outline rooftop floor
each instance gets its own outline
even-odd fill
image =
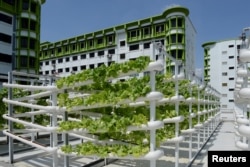
[[[196,156],[191,166],[192,167],[207,167],[207,151],[218,150],[239,150],[235,145],[234,122],[221,122],[215,130],[200,152],[199,151],[197,143],[197,134],[193,135],[192,152],[192,157]],[[13,164],[8,164],[8,155],[2,156],[0,158],[0,167],[34,167],[32,166],[41,167],[50,167],[52,163],[52,156],[39,150],[35,149],[33,150],[29,150],[19,153],[15,153],[14,157],[16,162]],[[175,146],[172,144],[167,144],[161,147],[164,151],[165,155],[157,161],[157,167],[175,167]],[[105,166],[106,167],[149,167],[149,161],[133,160],[117,160]],[[189,144],[187,140],[189,137],[187,136],[185,141],[180,144],[180,148],[179,167],[186,167],[190,163],[189,154]],[[79,167],[95,160],[92,158],[87,158],[79,157],[73,158],[73,156],[70,160],[70,167]],[[20,143],[15,145],[15,149],[21,148],[25,148],[29,146]],[[8,150],[8,146],[2,144],[0,147],[0,153],[4,151]],[[63,166],[63,157],[59,157],[59,166]],[[79,142],[78,140],[73,142]]]

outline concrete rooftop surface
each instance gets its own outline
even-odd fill
[[[235,145],[234,122],[230,121],[224,121],[219,124],[205,144],[200,145],[204,147],[199,151],[197,144],[197,134],[193,135],[192,153],[193,161],[189,160],[188,152],[188,136],[186,137],[184,142],[180,143],[179,162],[179,167],[184,167],[188,166],[195,167],[207,167],[207,151],[218,150],[224,151],[225,150],[239,150]],[[0,146],[0,154],[1,152],[0,161],[0,167],[52,167],[52,156],[40,150],[36,149],[30,149],[29,150],[30,146],[20,143],[15,143],[15,149],[26,149],[26,151],[18,152],[14,154],[14,164],[7,163],[9,162],[9,158],[7,154],[2,154],[8,150],[8,145],[2,143]],[[161,157],[156,163],[157,167],[175,167],[175,144],[167,144],[160,147],[165,151],[165,156]],[[106,165],[103,164],[102,166],[109,167],[149,167],[149,161],[143,160],[116,160]],[[90,163],[97,159],[89,157],[70,157],[70,167],[80,167]],[[63,166],[63,156],[59,158],[59,167]],[[41,142],[48,142],[47,139],[41,139]],[[74,143],[81,142],[76,140]],[[202,140],[202,134],[201,136],[201,142]]]

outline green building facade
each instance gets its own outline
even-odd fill
[[[8,63],[10,67],[8,70],[13,70],[25,72],[30,73],[38,73],[39,65],[39,61],[38,57],[40,49],[40,33],[41,11],[41,6],[46,0],[0,0],[0,45],[3,49],[0,50],[1,57],[9,61],[5,62],[2,58],[0,61],[1,64]],[[2,76],[6,75],[6,70],[0,69],[0,72]]]
[[[108,55],[112,54],[112,60],[119,63],[121,55],[121,53],[126,61],[134,57],[132,53],[139,55],[148,48],[150,43],[154,41],[161,41],[165,46],[166,51],[175,58],[183,61],[186,66],[194,70],[194,40],[196,33],[194,28],[188,16],[190,11],[186,8],[181,6],[171,6],[159,15],[154,16],[120,25],[89,33],[52,43],[50,42],[45,42],[40,45],[40,74],[52,74],[55,72],[62,74],[61,76],[65,76],[72,71],[76,72],[80,70],[89,68],[89,62],[94,62],[94,60],[99,61],[98,56],[103,55]],[[173,63],[169,60],[167,60],[167,69],[173,68]],[[80,60],[84,57],[82,63],[77,64],[74,60]],[[104,59],[102,63],[107,65],[110,63]],[[72,57],[77,57],[72,60],[71,59]],[[188,56],[189,60],[186,59]],[[68,68],[73,68],[69,70]],[[97,67],[98,65],[93,66]]]

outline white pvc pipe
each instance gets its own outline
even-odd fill
[[[37,144],[33,142],[20,137],[12,134],[12,133],[7,132],[7,130],[3,130],[3,133],[8,136],[10,136],[10,137],[20,141],[24,143],[40,149],[45,151],[49,153],[54,153],[58,150],[57,149],[56,147],[53,148],[49,147],[45,147],[41,145]]]
[[[62,111],[60,112],[66,111],[66,108],[64,107],[61,108],[57,106],[44,106],[32,104],[25,103],[23,102],[19,102],[14,100],[10,100],[5,98],[3,98],[3,102],[9,103],[10,104],[17,105],[30,108],[42,110],[53,111]]]
[[[17,114],[13,114],[13,117],[17,118],[20,117],[25,117],[37,115],[51,113],[54,111],[39,110],[35,111],[34,111],[23,113]]]
[[[20,120],[18,118],[14,118],[10,117],[6,114],[4,114],[3,117],[4,118],[11,121],[23,124],[24,125],[34,128],[41,129],[48,132],[53,132],[57,130],[57,127],[47,127],[36,124],[31,123],[26,121]]]
[[[34,94],[27,96],[19,98],[14,99],[12,100],[19,101],[23,101],[33,99],[44,97],[51,95],[52,91],[44,91],[46,92],[42,92],[35,94]]]
[[[55,86],[40,86],[28,85],[12,84],[7,83],[3,83],[3,87],[14,88],[18,88],[30,90],[43,90],[48,91],[48,90],[52,91],[56,91],[57,89],[57,87]]]

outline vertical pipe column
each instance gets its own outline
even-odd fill
[[[31,141],[35,141],[35,132],[31,132]],[[32,123],[34,123],[34,119],[35,121],[34,117],[35,117],[32,113],[31,118]],[[35,84],[34,83],[33,79],[31,82],[31,85]],[[35,109],[31,108],[31,112],[35,111],[33,110]],[[35,91],[31,91],[31,94],[35,93],[33,92]]]
[[[201,90],[199,86],[198,91],[198,109],[197,107],[198,113],[197,112],[198,118],[198,127],[197,138],[198,142],[197,140],[198,149],[199,151],[200,147],[200,125],[199,127],[200,123],[200,113],[199,115],[200,111],[200,90]]]
[[[8,137],[9,156],[9,162],[12,164],[14,161],[14,151],[13,138],[9,136]],[[13,105],[9,103],[8,104],[8,114],[11,118],[13,115]],[[8,89],[8,99],[12,99],[13,97],[13,90],[10,86]],[[8,131],[11,133],[13,130],[13,122],[9,120],[8,121]],[[12,84],[13,80],[13,77],[12,72],[8,72],[8,83],[11,84]]]
[[[192,133],[189,133],[189,161],[191,161],[192,157]],[[192,127],[192,100],[189,104],[189,129],[193,128]],[[190,89],[189,95],[190,93],[190,98],[192,98],[192,86],[191,84]]]
[[[69,138],[67,137],[69,137],[68,133],[64,133],[62,134],[64,145],[68,145],[69,143]],[[66,155],[64,155],[64,167],[69,167],[69,157]],[[68,114],[66,110],[63,114],[63,121],[67,121],[68,119]]]
[[[51,139],[50,137],[51,142],[50,140],[51,147],[57,147],[58,143],[58,138],[56,130],[55,132],[54,130],[51,134]],[[57,112],[53,112],[51,118],[51,125],[52,127],[56,127],[57,125]],[[51,97],[51,105],[53,106],[57,106],[57,92],[52,92]],[[57,152],[56,150],[53,154],[53,167],[58,167],[58,157]],[[49,84],[53,85],[54,83],[53,78],[51,78],[51,83]]]
[[[150,132],[150,151],[155,151],[156,143],[156,129],[151,129]],[[155,112],[156,104],[155,100],[151,100],[150,103],[150,121],[155,121]],[[157,72],[153,71],[150,71],[150,79],[151,91],[155,91],[155,73]],[[156,167],[156,162],[155,160],[151,160],[150,163],[150,167]]]
[[[205,143],[206,139],[206,122],[205,124],[206,119],[206,115],[204,111],[206,110],[206,105],[205,107],[206,103],[205,105],[206,101],[205,95],[205,91],[204,89],[203,103],[204,101],[203,108],[203,143]]]
[[[179,63],[175,62],[175,95],[178,99],[179,96],[179,87],[178,83],[179,85],[178,79],[179,69],[178,71],[179,66],[178,68],[178,64]],[[175,145],[175,159],[176,159],[175,163],[175,167],[178,167],[179,165],[179,142],[176,142]],[[175,125],[175,137],[178,137],[179,135],[179,122],[176,122]],[[177,100],[175,103],[175,110],[178,117],[179,114],[179,100]]]

